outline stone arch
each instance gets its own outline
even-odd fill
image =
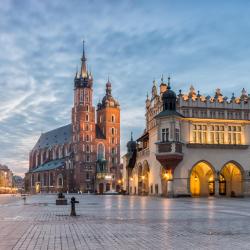
[[[197,162],[192,166],[189,177],[189,189],[192,196],[210,196],[215,194],[215,186],[216,172],[212,164],[204,160],[202,160]]]
[[[223,165],[219,173],[219,194],[233,197],[238,196],[243,196],[243,185],[244,171],[243,167],[237,162],[235,161],[229,161]]]

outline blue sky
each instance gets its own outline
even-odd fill
[[[249,15],[250,1],[146,1],[112,0],[100,1],[72,0],[14,1],[2,0],[0,6],[0,163],[6,164],[17,174],[25,173],[28,167],[28,154],[41,133],[69,123],[73,97],[73,82],[76,66],[80,64],[80,58],[82,50],[82,39],[85,38],[88,63],[94,75],[95,104],[103,97],[108,74],[113,86],[113,94],[121,104],[121,142],[123,154],[130,131],[134,131],[135,137],[141,135],[145,124],[144,115],[145,111],[144,104],[147,91],[151,92],[152,82],[155,77],[159,84],[161,74],[172,76],[172,88],[177,91],[181,88],[186,93],[191,84],[203,94],[213,95],[216,88],[220,86],[223,94],[230,97],[233,91],[238,96],[243,87],[249,90],[250,74],[250,20]]]

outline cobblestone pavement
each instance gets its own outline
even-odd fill
[[[153,197],[75,195],[81,203],[76,205],[78,216],[73,218],[69,216],[70,206],[55,206],[56,195],[43,195],[29,196],[25,205],[21,198],[1,195],[0,200],[0,249],[103,249],[225,249],[250,249],[250,199],[223,199],[209,198],[193,199],[189,198],[169,199]]]

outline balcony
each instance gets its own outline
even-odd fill
[[[182,143],[178,142],[160,142],[156,143],[157,150],[156,151],[156,158],[161,164],[165,169],[175,168],[183,158],[182,147]]]

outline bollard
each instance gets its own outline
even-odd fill
[[[73,198],[72,196],[71,201],[71,212],[70,216],[76,216],[75,205],[75,203],[79,203],[79,201],[76,201],[74,196]]]

